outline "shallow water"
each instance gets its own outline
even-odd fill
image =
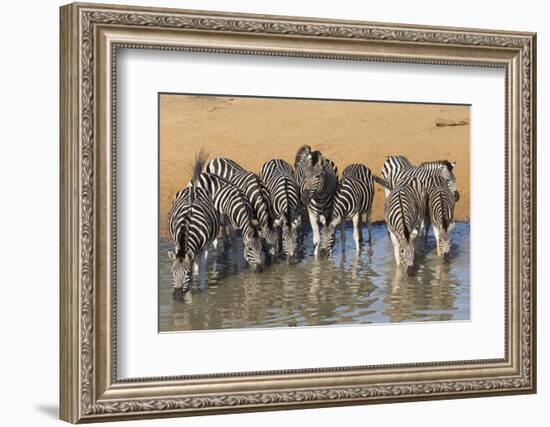
[[[173,249],[173,244],[167,240],[160,241],[159,274],[160,284],[159,295],[159,331],[301,326],[403,322],[468,320],[470,315],[470,228],[468,223],[457,223],[454,228],[450,263],[445,263],[435,255],[435,240],[431,232],[427,244],[420,237],[416,259],[417,271],[415,276],[410,277],[400,273],[395,265],[392,246],[384,223],[372,225],[372,246],[368,246],[366,227],[361,253],[356,254],[351,225],[346,228],[346,239],[343,252],[339,231],[332,259],[314,259],[310,232],[306,234],[304,252],[297,262],[290,263],[283,257],[266,267],[262,273],[255,273],[247,267],[242,255],[242,245],[240,241],[225,250],[210,248],[202,287],[198,276],[194,277],[191,291],[186,294],[184,301],[173,301],[168,251]]]

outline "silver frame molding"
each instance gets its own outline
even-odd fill
[[[61,7],[60,68],[61,201],[60,206],[60,418],[72,423],[297,408],[528,393],[536,392],[536,126],[535,105],[536,35],[532,33],[283,17],[91,4],[73,4]],[[119,380],[116,375],[116,61],[118,48],[155,49],[330,59],[499,67],[506,70],[506,132],[506,168],[505,257],[506,261],[505,354],[504,359],[260,372]]]

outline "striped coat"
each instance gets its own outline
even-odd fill
[[[207,256],[208,246],[213,242],[217,235],[219,227],[219,215],[206,191],[190,185],[177,193],[168,214],[168,229],[175,246],[175,252],[168,253],[173,262],[171,271],[172,275],[175,298],[183,298],[184,294],[190,289],[193,263],[197,263],[199,255]]]
[[[274,214],[275,224],[281,227],[282,235],[282,245],[283,253],[291,257],[295,255],[298,243],[298,233],[301,222],[301,204],[299,196],[299,191],[292,167],[289,163],[281,159],[272,159],[267,162],[261,167],[260,176],[268,189]]]

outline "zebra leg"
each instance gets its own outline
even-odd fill
[[[360,243],[364,242],[363,241],[363,235],[362,224],[362,220],[361,213],[358,213],[358,238]]]
[[[235,246],[236,244],[236,231],[232,224],[229,222],[228,222],[226,227],[226,231],[229,239],[231,243],[231,245]]]
[[[387,199],[390,193],[390,190],[386,188],[384,188],[385,196],[386,200]],[[389,227],[387,230],[388,236],[390,236],[391,239],[391,234],[389,230]],[[393,243],[393,240],[392,241]]]
[[[388,229],[393,246],[394,250],[394,255],[397,267],[400,263],[399,244],[397,237]]]
[[[224,216],[224,223],[223,227],[225,236],[224,242],[227,244],[232,244],[232,246],[235,242],[234,241],[235,238],[234,231],[228,218],[225,214]]]
[[[227,246],[226,245],[226,238],[224,234],[225,230],[225,219],[224,214],[220,215],[220,225],[218,231],[217,236],[213,243],[214,244],[214,248],[217,249],[220,244],[222,245],[220,249],[225,250]]]
[[[430,224],[430,219],[428,215],[426,215],[424,219],[424,231],[425,235],[424,237],[426,243],[428,240],[428,234],[431,223]]]
[[[316,256],[318,256],[319,248],[320,235],[319,232],[319,225],[317,219],[317,215],[313,211],[308,209],[309,213],[310,224],[312,229],[313,238],[314,254]]]
[[[441,255],[440,250],[440,235],[438,227],[433,227],[434,234],[436,242],[436,252],[437,256],[439,256]]]
[[[199,273],[200,265],[199,266],[200,261],[200,257],[199,254],[196,254],[194,259],[193,262],[193,273],[195,274]]]
[[[356,251],[358,252],[360,251],[360,247],[361,235],[360,228],[361,224],[360,213],[356,213],[352,218],[354,231],[353,232],[353,236],[356,248]]]
[[[371,210],[368,210],[366,216],[366,220],[368,231],[368,242],[370,246],[372,244],[371,225]]]
[[[199,260],[200,258],[199,265],[200,268],[199,273],[199,287],[200,289],[204,289],[206,285],[206,266],[208,253],[208,249],[205,249],[200,255]]]

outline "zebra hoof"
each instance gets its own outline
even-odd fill
[[[183,301],[186,293],[188,292],[183,290],[182,288],[174,288],[172,296],[173,299],[177,301]]]

